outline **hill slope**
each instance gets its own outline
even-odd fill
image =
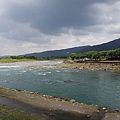
[[[59,56],[68,56],[72,53],[74,52],[75,53],[82,53],[87,52],[93,50],[97,51],[110,50],[120,48],[120,38],[115,40],[114,40],[107,43],[99,44],[101,45],[89,46],[83,46],[71,48],[59,50],[48,51],[37,53],[25,54],[25,56],[33,56],[41,58],[44,57]]]

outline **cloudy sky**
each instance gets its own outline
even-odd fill
[[[68,48],[77,46],[94,45],[107,42],[120,37],[120,0],[0,0],[0,56],[5,55],[16,55],[34,52],[39,52],[49,50]]]

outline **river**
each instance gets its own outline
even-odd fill
[[[83,70],[64,68],[60,68],[52,67],[51,65],[62,62],[61,60],[57,60],[55,61],[42,61],[32,62],[4,63],[0,63],[0,87],[10,88],[14,89],[27,90],[25,91],[39,92],[43,94],[51,95],[59,97],[65,97],[71,99],[75,99],[77,102],[89,104],[94,104],[102,106],[107,106],[108,108],[115,109],[119,109],[120,111],[120,73],[116,73],[100,71],[93,71]],[[42,67],[27,67],[29,66],[44,66]]]

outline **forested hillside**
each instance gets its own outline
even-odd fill
[[[120,48],[120,38],[115,40],[114,40],[110,42],[98,45],[92,46],[83,46],[71,48],[59,50],[48,51],[37,53],[26,54],[22,56],[34,56],[38,58],[49,57],[64,57],[68,56],[72,53],[78,53],[76,54],[80,53],[84,53],[90,51],[94,51],[92,50],[96,51],[111,50],[115,49]]]

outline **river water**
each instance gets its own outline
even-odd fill
[[[25,63],[27,62],[13,63],[0,63],[0,87],[4,87],[8,88],[24,90],[28,91],[39,92],[43,94],[51,95],[59,97],[65,97],[71,99],[75,99],[77,102],[89,104],[96,104],[102,106],[107,106],[108,108],[115,109],[119,109],[120,111],[120,73],[115,73],[99,71],[95,71],[81,70],[76,69],[60,68],[52,67],[50,66],[56,63],[61,63],[62,61],[57,60],[55,61],[45,61],[31,62]],[[37,68],[26,67],[29,66],[35,66],[44,66],[42,67]]]

